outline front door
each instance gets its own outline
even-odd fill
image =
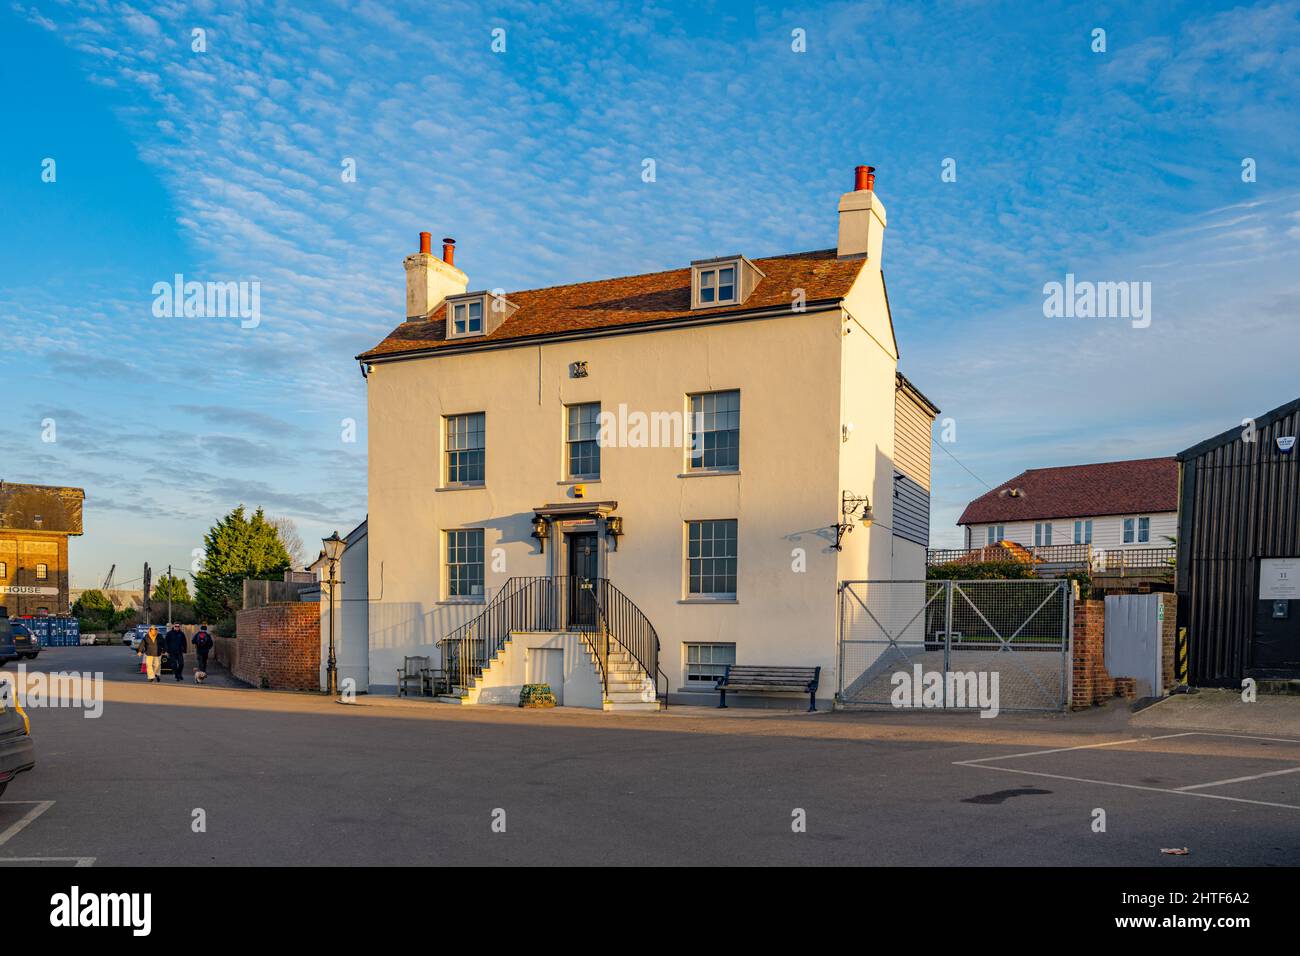
[[[1258,676],[1289,677],[1300,673],[1300,559],[1292,558],[1282,559],[1266,558],[1260,560],[1259,579],[1251,669]]]
[[[599,574],[598,537],[594,532],[568,534],[568,573],[569,591],[568,595],[569,625],[576,627],[593,627],[596,619],[595,596],[595,580]]]

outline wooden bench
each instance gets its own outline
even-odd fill
[[[765,666],[761,665],[740,665],[730,664],[714,688],[720,692],[719,708],[726,708],[726,691],[797,692],[810,694],[809,712],[816,711],[815,696],[819,681],[820,667]]]

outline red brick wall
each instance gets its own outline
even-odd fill
[[[295,602],[268,606],[238,612],[236,627],[237,649],[233,670],[234,676],[255,687],[267,687],[271,689],[320,690],[320,605],[314,602]]]
[[[1175,676],[1176,664],[1176,648],[1175,644],[1177,625],[1176,595],[1172,593],[1164,593],[1159,596],[1163,604],[1162,639],[1162,681],[1166,695],[1177,684]]]
[[[1104,613],[1105,605],[1103,600],[1078,600],[1075,605],[1074,630],[1072,709],[1085,709],[1117,696],[1132,698],[1136,694],[1135,679],[1126,677],[1112,677],[1107,671],[1104,661]]]

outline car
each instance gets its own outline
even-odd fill
[[[23,708],[15,699],[11,699],[11,693],[6,688],[6,693],[0,695],[0,797],[17,774],[32,770],[35,764],[35,751],[30,730],[30,722]]]
[[[19,655],[13,633],[13,627],[8,619],[0,618],[0,666],[19,659]]]
[[[12,627],[13,639],[17,653],[20,657],[30,660],[35,659],[41,651],[41,644],[39,636],[34,633],[25,625],[14,623]]]

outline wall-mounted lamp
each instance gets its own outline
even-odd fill
[[[549,523],[547,519],[540,515],[536,515],[532,521],[533,530],[531,536],[537,539],[539,543],[540,553],[545,553],[545,543],[549,535]]]
[[[624,534],[623,519],[621,516],[608,516],[605,520],[605,529],[607,534],[611,539],[613,550],[617,551],[617,544],[618,538]]]
[[[835,532],[835,540],[833,547],[836,551],[841,551],[844,536],[853,530],[855,515],[864,527],[870,527],[874,521],[874,517],[870,501],[868,496],[858,496],[846,491],[842,493],[841,512],[841,522],[831,527]],[[860,507],[861,513],[857,514]]]

